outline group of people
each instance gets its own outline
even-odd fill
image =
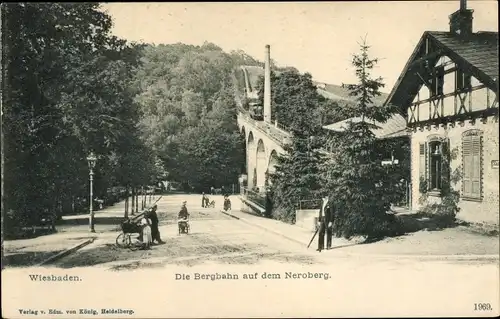
[[[207,197],[203,191],[202,196],[202,208],[209,207],[210,201],[208,197],[208,195]]]
[[[226,211],[231,209],[231,202],[228,194],[225,194],[224,196],[223,209],[226,210]],[[210,201],[208,197],[203,191],[202,196],[202,208],[210,207]]]
[[[161,238],[159,230],[159,221],[157,213],[157,205],[154,205],[152,208],[145,212],[140,221],[140,224],[142,228],[142,231],[139,237],[143,244],[143,249],[150,249],[151,245],[153,245],[156,240],[156,244],[161,244],[165,242]]]
[[[165,243],[161,238],[159,230],[159,221],[157,213],[157,205],[154,205],[152,208],[145,212],[140,221],[141,231],[139,238],[143,245],[142,249],[150,249],[153,244],[161,244]],[[187,222],[189,218],[189,213],[186,206],[187,202],[184,201],[178,214],[178,220],[183,222]]]
[[[319,214],[318,221],[318,246],[317,251],[320,252],[325,249],[325,236],[326,238],[326,249],[331,249],[333,234],[333,226],[335,219],[335,210],[336,208],[332,201],[327,198],[324,198]],[[140,221],[140,223],[142,230],[139,239],[143,244],[143,249],[150,249],[153,244],[161,244],[165,242],[161,239],[159,229],[159,221],[157,213],[157,205],[154,205],[152,208],[145,212]],[[187,202],[183,201],[181,208],[178,214],[178,222],[187,222],[189,218],[189,213],[186,206]],[[224,210],[227,210],[231,208],[231,204],[228,195],[224,195]],[[208,198],[203,192],[202,199],[202,207],[206,207]]]

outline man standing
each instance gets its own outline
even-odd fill
[[[327,240],[326,249],[331,249],[333,233],[334,213],[334,209],[335,209],[334,205],[332,201],[328,201],[327,205],[325,207],[325,218],[326,232],[326,236]]]
[[[320,209],[318,220],[318,228],[319,226],[318,235],[318,247],[317,251],[321,252],[324,248],[324,242],[327,223],[326,216],[327,218],[326,208],[328,204],[328,197],[324,197],[323,200],[322,205]]]
[[[159,229],[159,220],[157,214],[157,205],[154,205],[151,209],[148,215],[148,217],[151,221],[151,231],[152,239],[153,243],[156,240],[158,244],[164,243],[161,239]]]
[[[204,192],[202,192],[202,208],[206,207],[206,196]]]

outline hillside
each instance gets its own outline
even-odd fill
[[[344,87],[340,85],[331,84],[314,81],[314,83],[318,88],[318,93],[327,98],[334,101],[354,101],[353,97],[349,96],[349,91]],[[245,85],[245,79],[244,74],[246,73],[249,79],[251,92],[256,89],[258,81],[260,77],[264,76],[264,68],[257,66],[241,66],[240,69],[236,70],[236,77],[237,75],[239,89],[243,92]],[[384,103],[388,96],[386,93],[382,93],[375,101],[378,105]],[[282,72],[280,71],[275,71],[276,75]]]

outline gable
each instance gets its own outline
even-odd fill
[[[494,102],[495,92],[490,89],[476,77],[471,75],[463,70],[449,56],[442,56],[433,67],[435,73],[442,72],[442,84],[441,93],[437,96],[433,94],[433,90],[437,90],[438,85],[434,82],[434,87],[429,87],[422,85],[410,104],[410,109],[408,118],[408,125],[415,124],[415,122],[420,122],[446,117],[459,115],[484,110],[490,107],[494,107]],[[463,85],[467,83],[467,88]]]
[[[448,32],[425,32],[416,47],[409,59],[388,98],[384,104],[393,104],[399,106],[403,114],[407,115],[407,107],[415,100],[417,93],[421,91],[422,87],[429,85],[433,76],[433,67],[437,64],[445,57],[457,67],[471,75],[491,90],[497,93],[498,89],[498,38],[497,33],[478,33],[466,38],[460,38]]]

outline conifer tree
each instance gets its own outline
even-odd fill
[[[270,174],[271,194],[273,205],[273,217],[289,222],[293,222],[295,218],[295,211],[298,202],[302,199],[317,198],[317,193],[321,188],[320,173],[319,169],[322,159],[319,149],[320,145],[319,138],[321,127],[315,117],[316,111],[320,106],[315,87],[310,74],[301,74],[296,71],[285,71],[277,77],[273,87],[275,106],[279,103],[281,112],[277,114],[279,123],[281,116],[287,115],[286,119],[287,127],[292,136],[290,143],[283,147],[287,155],[278,156],[275,174]]]
[[[396,221],[392,216],[386,213],[390,207],[390,197],[388,196],[391,192],[387,168],[382,166],[376,138],[372,131],[375,121],[383,123],[394,114],[395,108],[391,106],[380,106],[373,104],[374,97],[381,95],[379,91],[384,85],[381,78],[372,78],[371,71],[379,60],[370,58],[368,54],[369,47],[364,40],[360,45],[360,53],[353,55],[352,63],[358,79],[358,84],[348,85],[351,94],[357,102],[350,107],[349,113],[357,120],[349,121],[345,130],[334,137],[334,153],[325,165],[325,173],[326,192],[337,206],[337,216],[334,228],[336,235],[348,238],[355,236],[365,236],[369,238],[378,238],[392,233],[396,228]]]

